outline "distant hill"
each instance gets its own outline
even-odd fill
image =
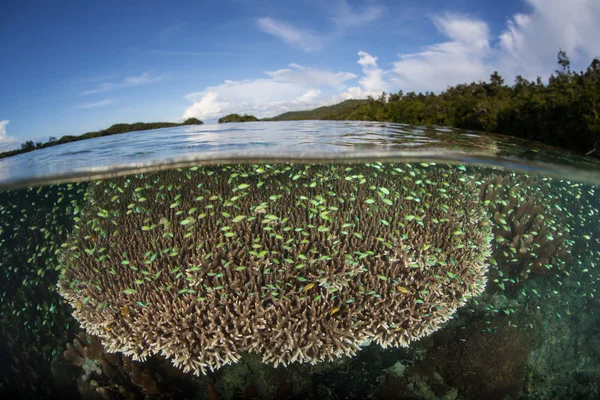
[[[238,114],[230,114],[224,117],[223,117],[218,120],[218,123],[222,123],[243,122],[252,122],[259,121],[257,120],[259,119],[252,115],[248,115],[246,114],[242,116]]]
[[[368,100],[347,100],[331,106],[324,106],[312,110],[302,111],[287,112],[272,118],[265,118],[261,121],[275,121],[298,120],[308,120],[312,119],[319,120],[342,120],[347,119],[346,116],[352,114],[357,109],[363,105],[368,103]]]
[[[55,146],[60,144],[89,139],[99,137],[135,131],[139,131],[182,126],[203,124],[204,123],[196,118],[189,118],[182,123],[162,122],[158,122],[148,123],[138,122],[131,124],[121,123],[123,124],[115,124],[105,130],[90,132],[77,136],[69,135],[64,136],[59,139],[51,136],[48,142],[35,142],[31,140],[21,144],[21,149],[12,150],[0,153],[0,159],[14,155],[29,152],[38,149]]]

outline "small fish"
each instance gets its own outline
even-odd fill
[[[410,293],[410,290],[407,288],[402,286],[398,286],[398,291],[402,293],[406,294]]]
[[[125,305],[121,308],[121,314],[122,316],[126,316],[128,313],[128,307],[129,306]]]
[[[340,308],[336,307],[332,309],[329,313],[330,317],[331,316],[339,311],[339,309]]]
[[[315,285],[314,281],[313,283],[310,283],[304,286],[302,290],[304,292],[306,292],[311,289],[315,286]]]
[[[239,222],[246,218],[247,217],[243,215],[239,215],[235,217],[234,217],[232,221],[233,222]]]

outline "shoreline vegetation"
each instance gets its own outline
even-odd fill
[[[138,122],[129,124],[123,123],[115,124],[104,130],[89,132],[78,136],[70,135],[63,136],[59,139],[51,136],[47,142],[35,142],[31,140],[21,144],[21,149],[17,149],[0,153],[0,159],[15,155],[29,152],[35,150],[67,143],[89,139],[136,131],[150,130],[170,127],[174,127],[203,124],[203,122],[195,118],[189,118],[182,123],[164,122],[158,122],[148,123]]]
[[[438,94],[429,92],[417,94],[413,92],[383,93],[377,98],[370,97],[366,100],[348,100],[332,106],[320,107],[310,111],[288,112],[266,120],[278,121],[315,119],[320,120],[357,120],[402,123],[414,125],[426,125],[445,126],[477,131],[502,134],[535,141],[569,150],[581,154],[600,156],[600,59],[594,59],[585,71],[575,72],[570,69],[570,62],[565,52],[559,50],[558,57],[559,69],[550,76],[546,85],[539,76],[535,81],[529,81],[520,76],[516,77],[513,86],[504,85],[504,79],[495,71],[490,77],[489,82],[480,82],[453,86]]]
[[[230,114],[226,116],[219,119],[218,122],[219,124],[223,123],[244,122],[254,122],[259,121],[259,119],[253,115],[249,115],[245,114],[241,116],[238,114]]]
[[[539,76],[534,82],[517,75],[512,86],[506,85],[503,78],[495,71],[490,77],[489,82],[483,81],[455,85],[438,94],[430,92],[420,93],[411,92],[383,93],[377,98],[370,96],[363,100],[347,100],[335,105],[319,107],[313,110],[287,112],[271,118],[259,119],[251,115],[230,114],[219,119],[219,123],[263,121],[318,120],[357,120],[402,123],[406,124],[444,126],[491,133],[496,133],[535,141],[569,150],[576,153],[600,157],[600,60],[596,57],[585,71],[575,72],[571,70],[569,58],[562,49],[558,54],[558,68],[545,84]],[[22,144],[20,149],[0,153],[2,158],[64,143],[134,131],[200,124],[204,123],[196,118],[191,118],[180,124],[166,122],[150,123],[116,124],[105,130],[87,133],[79,136],[64,136],[58,140],[52,136],[46,143],[29,141]]]

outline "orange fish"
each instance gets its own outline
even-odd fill
[[[128,306],[126,305],[121,308],[121,314],[122,316],[126,316],[128,313]]]

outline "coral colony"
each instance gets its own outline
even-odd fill
[[[526,280],[530,274],[539,275],[546,275],[566,268],[566,262],[569,258],[573,243],[569,238],[569,230],[565,223],[564,213],[557,201],[553,207],[549,201],[553,198],[551,185],[545,180],[512,174],[487,176],[481,187],[480,199],[484,204],[493,223],[494,243],[493,261],[505,273],[518,276]]]
[[[491,251],[492,227],[481,199],[481,183],[462,168],[441,166],[373,163],[362,165],[246,165],[194,167],[91,183],[74,230],[60,253],[61,273],[58,285],[60,293],[74,308],[74,315],[89,334],[97,335],[109,352],[121,352],[139,361],[156,354],[169,358],[176,367],[199,374],[237,361],[243,352],[254,352],[275,366],[294,362],[314,363],[356,353],[365,342],[373,341],[383,347],[404,346],[437,330],[466,301],[484,290]]]

